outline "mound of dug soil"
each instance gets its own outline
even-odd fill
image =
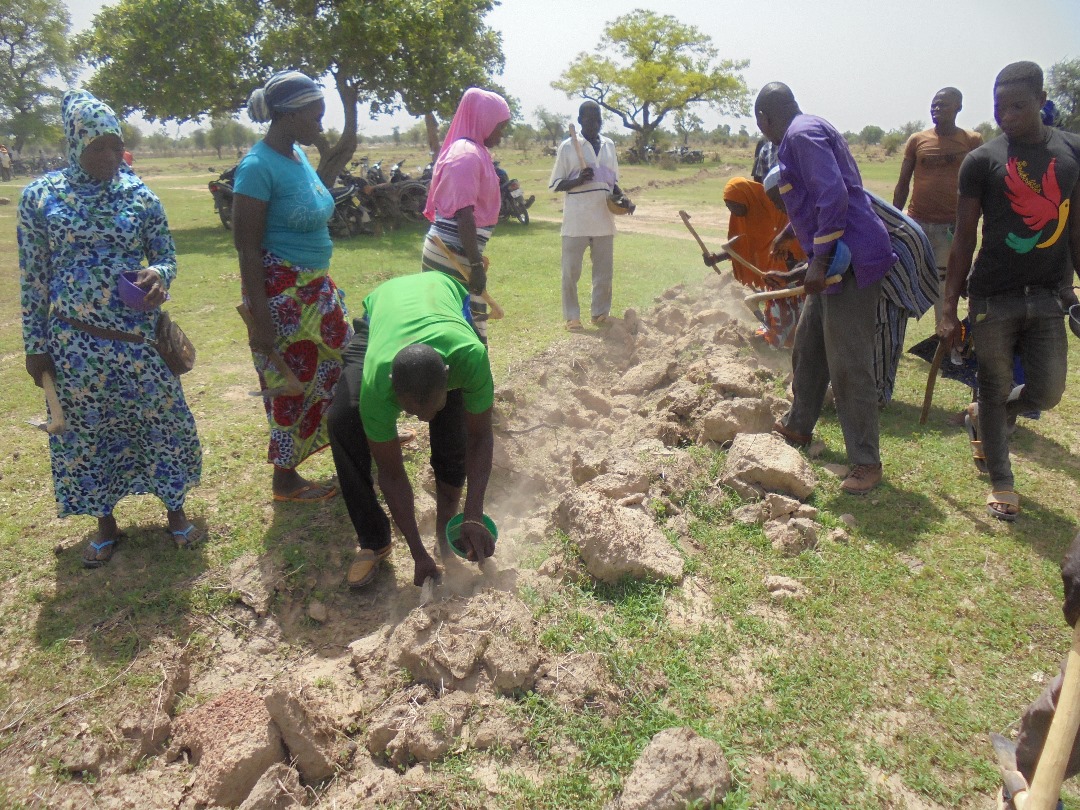
[[[777,541],[804,548],[816,540],[812,512],[800,508],[816,483],[803,458],[768,433],[783,407],[789,356],[756,344],[752,321],[729,277],[710,276],[696,300],[681,287],[666,291],[646,316],[630,310],[603,329],[575,335],[533,359],[496,393],[495,463],[485,507],[501,526],[497,555],[482,568],[444,559],[445,574],[437,587],[413,588],[408,554],[398,542],[390,566],[367,591],[349,592],[334,571],[307,572],[307,594],[320,588],[318,618],[266,559],[249,556],[215,573],[237,597],[225,616],[200,628],[209,637],[205,653],[192,662],[190,683],[173,681],[167,707],[155,699],[131,708],[144,716],[137,751],[103,742],[96,784],[59,787],[52,796],[56,806],[79,806],[90,792],[99,807],[128,807],[136,795],[174,807],[292,806],[319,794],[328,806],[421,806],[451,778],[425,766],[452,753],[479,751],[474,780],[496,805],[509,775],[541,783],[551,752],[532,749],[518,702],[523,693],[536,692],[564,710],[614,716],[625,696],[603,653],[567,654],[548,649],[532,605],[557,591],[565,578],[683,580],[686,558],[696,547],[679,503],[691,487],[719,500],[721,485],[736,488],[748,498],[766,498],[747,520],[775,523]],[[621,807],[673,807],[726,792],[731,778],[718,746],[682,728],[658,734],[627,781]],[[721,480],[710,480],[711,455],[693,449],[733,444]],[[432,482],[426,465],[417,486],[425,524],[433,517]],[[535,551],[559,530],[570,541],[546,562]],[[683,607],[686,616],[708,615],[708,595],[702,608]],[[175,717],[177,691],[190,697]],[[337,552],[330,552],[330,565],[343,569]],[[679,592],[695,592],[689,578]]]

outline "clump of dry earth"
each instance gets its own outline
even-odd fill
[[[199,628],[213,640],[197,652],[160,638],[134,668],[161,680],[141,704],[119,707],[115,727],[80,728],[77,706],[34,740],[22,739],[0,752],[0,763],[11,794],[51,807],[287,808],[324,802],[340,807],[423,806],[440,793],[442,776],[429,765],[453,753],[477,751],[471,776],[497,807],[509,772],[539,783],[573,747],[537,754],[513,711],[518,697],[533,690],[570,711],[591,712],[601,723],[616,713],[624,693],[602,653],[554,654],[538,642],[543,626],[519,595],[525,583],[543,598],[569,579],[587,576],[609,583],[628,577],[676,582],[668,615],[688,624],[710,620],[710,595],[700,582],[685,576],[685,555],[697,553],[679,498],[705,479],[709,496],[721,500],[723,487],[737,491],[747,502],[732,519],[762,525],[775,548],[788,555],[814,548],[822,540],[816,510],[803,503],[816,487],[814,471],[802,456],[769,431],[783,410],[789,356],[758,347],[730,279],[710,276],[696,300],[679,286],[665,292],[645,317],[629,310],[603,331],[575,335],[534,359],[497,392],[496,447],[488,510],[500,523],[498,554],[482,571],[450,558],[440,585],[414,589],[405,544],[395,549],[392,568],[366,591],[351,593],[342,582],[348,555],[331,553],[332,570],[317,572],[307,583],[333,595],[320,601],[292,592],[269,556],[242,558],[214,573],[237,596],[233,606]],[[686,728],[661,731],[646,747],[612,807],[681,808],[694,801],[720,799],[731,787],[731,773],[720,746]],[[434,520],[433,484],[427,471],[417,487],[421,526],[430,535]],[[33,774],[43,760],[76,777],[35,793]],[[801,582],[770,576],[764,584],[772,600],[804,598]],[[559,550],[546,562],[533,556],[556,529],[566,534],[575,553]],[[697,445],[728,448],[722,471],[712,479],[707,454],[690,452]],[[750,689],[759,681],[748,666],[742,676]]]

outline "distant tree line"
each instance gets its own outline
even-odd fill
[[[500,36],[485,20],[499,0],[118,0],[98,11],[88,32],[72,37],[70,16],[62,0],[9,0],[0,6],[0,139],[19,150],[59,146],[59,97],[85,67],[93,70],[88,86],[123,115],[138,111],[149,123],[196,122],[201,128],[180,139],[128,129],[129,142],[157,150],[182,141],[218,152],[248,146],[255,135],[235,120],[249,93],[277,69],[293,67],[331,83],[346,113],[342,133],[329,133],[319,142],[321,176],[332,182],[360,142],[359,111],[363,103],[373,117],[402,109],[420,120],[413,126],[376,139],[436,149],[464,88],[477,84],[506,94],[515,118],[509,141],[524,150],[540,139],[554,145],[564,136],[570,117],[538,108],[527,123],[518,103],[496,83],[505,63]],[[756,139],[743,125],[736,133],[726,124],[707,132],[695,110],[704,106],[726,115],[749,116],[750,92],[741,74],[747,62],[721,59],[709,36],[671,16],[638,9],[605,25],[594,51],[580,53],[551,85],[575,100],[592,99],[640,145],[695,142],[743,146]],[[1047,90],[1057,109],[1059,126],[1080,132],[1080,57],[1061,61],[1047,68]],[[873,124],[845,135],[854,144],[880,147],[893,155],[923,122],[913,121],[889,132]],[[998,130],[987,121],[976,128],[989,138]]]

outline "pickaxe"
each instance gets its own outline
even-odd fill
[[[1073,632],[1071,648],[1068,655],[1062,686],[1048,734],[1038,760],[1030,788],[1015,764],[1015,744],[998,735],[991,735],[1006,786],[1012,795],[1013,806],[1018,810],[1053,810],[1058,800],[1065,772],[1080,724],[1080,622],[1077,622]]]
[[[760,320],[762,317],[758,308],[759,304],[764,301],[783,298],[794,297],[805,294],[805,285],[800,285],[795,287],[776,290],[767,290],[747,296],[743,301]],[[825,285],[829,286],[842,282],[842,276],[838,274],[825,278]]]
[[[471,279],[471,271],[459,261],[457,254],[450,250],[438,235],[429,235],[434,245],[447,256],[453,265],[455,270],[469,283]],[[491,308],[488,316],[489,320],[500,320],[506,315],[501,307],[489,294],[486,289],[481,295],[482,300]]]

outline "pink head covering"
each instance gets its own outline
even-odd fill
[[[455,113],[434,168],[424,213],[428,219],[434,221],[436,210],[441,216],[449,218],[462,208],[473,206],[476,225],[490,228],[497,223],[500,204],[498,179],[493,167],[491,155],[483,143],[500,123],[511,118],[510,108],[504,98],[496,93],[473,87],[465,92]]]

